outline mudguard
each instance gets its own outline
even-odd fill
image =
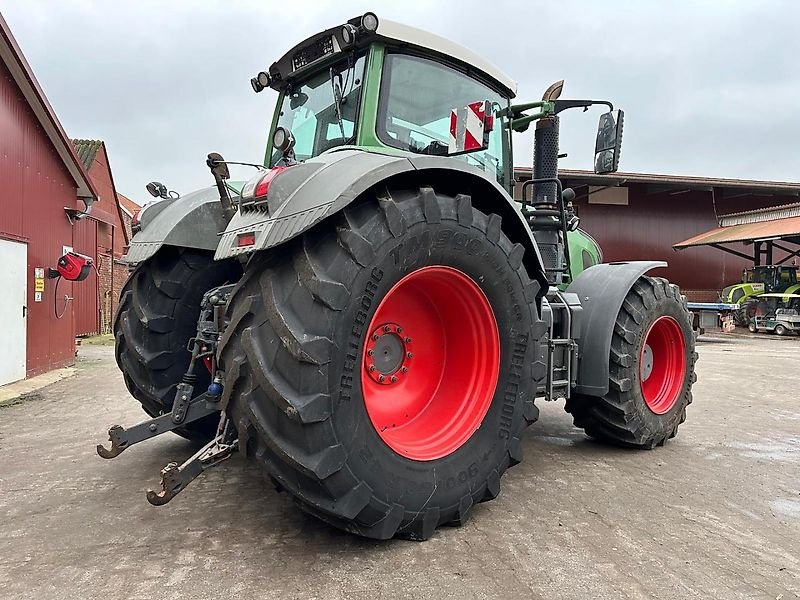
[[[633,261],[599,264],[586,269],[567,287],[567,292],[576,293],[583,308],[583,327],[575,392],[581,394],[593,396],[603,396],[609,391],[609,359],[614,326],[625,297],[632,286],[643,274],[652,269],[667,266],[665,261]]]
[[[216,187],[209,187],[187,194],[176,200],[162,200],[142,213],[141,231],[133,237],[124,260],[129,263],[139,263],[153,256],[162,245],[170,245],[214,251],[217,247],[220,233],[225,229],[226,224]]]
[[[541,258],[530,229],[508,193],[495,181],[478,168],[456,159],[405,153],[382,153],[353,149],[338,149],[308,160],[280,173],[271,181],[267,198],[268,212],[256,207],[242,206],[228,225],[221,239],[215,256],[218,260],[277,246],[299,235],[323,220],[340,211],[370,188],[390,178],[407,174],[419,174],[418,183],[425,183],[443,174],[452,186],[454,176],[459,178],[458,184],[463,186],[462,193],[481,192],[486,198],[473,197],[473,204],[482,210],[487,211],[477,200],[489,201],[489,211],[499,213],[504,219],[504,229],[512,240],[526,246],[525,261],[531,276],[540,278],[543,272]],[[255,243],[240,247],[237,242],[242,234],[255,235]]]

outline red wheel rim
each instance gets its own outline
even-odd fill
[[[368,416],[377,433],[392,450],[407,458],[420,461],[433,460],[449,455],[463,445],[479,427],[491,404],[497,383],[500,358],[499,334],[495,317],[487,298],[475,282],[458,269],[442,266],[429,266],[408,274],[393,286],[380,303],[369,326],[362,361],[362,392]]]
[[[681,394],[686,371],[685,356],[685,340],[683,332],[678,322],[670,316],[662,316],[654,321],[647,332],[640,356],[640,386],[646,404],[650,410],[656,414],[664,414],[674,406]]]

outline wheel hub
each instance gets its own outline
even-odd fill
[[[639,358],[640,372],[640,388],[646,405],[655,414],[665,414],[673,408],[682,394],[687,366],[685,356],[685,337],[678,321],[671,316],[665,315],[656,319],[649,327],[645,335]]]
[[[497,323],[490,303],[478,284],[463,272],[448,266],[421,267],[401,278],[383,297],[371,320],[363,349],[361,387],[366,411],[376,432],[390,449],[406,458],[419,461],[435,460],[451,454],[468,441],[479,428],[492,403],[499,375],[500,343]]]
[[[650,376],[652,372],[653,368],[653,353],[651,347],[646,343],[643,350],[641,365],[641,377],[642,381],[646,381]]]
[[[391,385],[397,383],[409,372],[410,360],[413,356],[411,349],[412,339],[402,327],[394,323],[385,323],[374,329],[368,338],[365,356],[365,369],[372,380],[383,385]]]

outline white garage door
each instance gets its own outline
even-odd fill
[[[23,379],[26,374],[26,321],[27,305],[26,291],[27,245],[0,239],[0,321],[3,325],[5,337],[7,341],[4,345],[4,356],[0,363],[0,385]]]

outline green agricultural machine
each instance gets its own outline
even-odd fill
[[[605,105],[595,142],[595,171],[614,172],[619,160],[624,115],[607,101],[561,99],[561,82],[550,87],[539,102],[514,103],[516,84],[500,70],[468,50],[440,37],[366,14],[305,39],[250,82],[257,93],[271,88],[278,96],[265,157],[254,178],[242,185],[231,182],[227,162],[216,152],[207,157],[215,186],[155,203],[142,212],[127,257],[136,266],[123,291],[114,326],[117,360],[128,388],[151,418],[130,428],[111,427],[110,447],[98,446],[98,454],[110,459],[137,443],[170,430],[207,444],[182,464],[170,463],[162,471],[161,490],[147,492],[151,504],[166,504],[196,476],[236,451],[263,465],[277,488],[290,494],[302,509],[337,527],[365,537],[427,539],[440,525],[464,523],[474,506],[499,495],[502,473],[522,460],[522,432],[538,418],[537,400],[563,400],[576,425],[598,440],[636,448],[654,448],[674,437],[692,399],[696,354],[690,314],[676,285],[646,273],[667,263],[654,261],[601,264],[598,246],[580,231],[571,201],[575,194],[558,181],[559,116],[568,109]],[[521,204],[513,201],[512,133],[534,128],[533,180],[521,186]]]
[[[737,324],[747,326],[753,316],[757,302],[757,298],[766,293],[778,293],[795,294],[800,292],[800,286],[797,275],[797,266],[757,266],[743,271],[741,283],[725,287],[721,292],[720,298],[723,303],[740,306],[735,315]]]

